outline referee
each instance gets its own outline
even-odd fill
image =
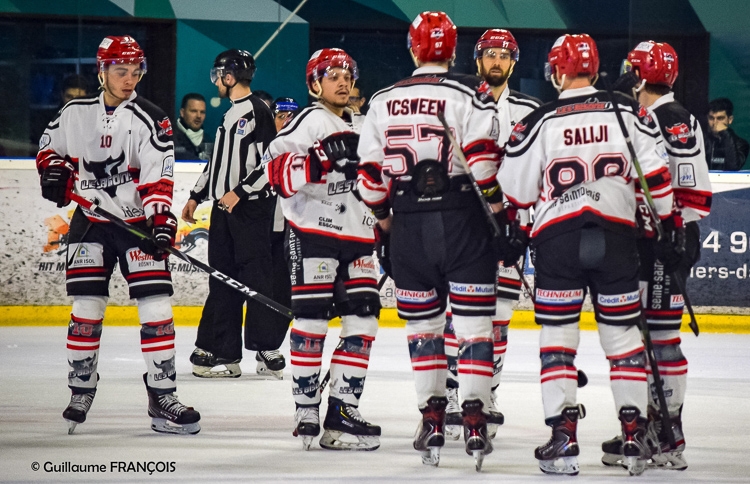
[[[208,264],[265,296],[272,296],[272,273],[270,234],[275,202],[260,163],[264,151],[276,133],[273,117],[267,105],[251,92],[250,85],[256,69],[254,59],[247,51],[232,49],[218,55],[211,70],[211,80],[217,87],[220,98],[229,98],[232,104],[217,130],[213,155],[198,180],[182,213],[182,220],[195,224],[194,214],[199,202],[213,200],[209,232]],[[239,292],[210,277],[209,291],[197,332],[196,347],[190,359],[195,377],[237,377],[241,375],[243,307],[245,299]],[[245,324],[245,348],[257,351],[258,372],[268,371],[279,378],[286,363],[278,351],[288,328],[289,321],[264,305],[248,299]]]

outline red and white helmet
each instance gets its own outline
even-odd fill
[[[335,48],[326,48],[317,51],[312,55],[307,64],[306,69],[306,81],[309,92],[316,97],[315,86],[325,74],[328,69],[337,67],[345,69],[351,73],[353,82],[357,80],[359,76],[356,62],[343,49]]]
[[[553,45],[548,55],[548,61],[545,66],[545,75],[548,80],[554,80],[555,67],[560,75],[564,75],[569,78],[585,75],[592,77],[598,74],[600,61],[597,47],[593,39],[587,34],[579,34],[573,35],[565,34],[557,39]]]
[[[631,70],[643,81],[649,84],[662,85],[672,87],[678,75],[678,58],[676,53],[672,46],[667,43],[657,43],[653,41],[640,42],[628,55],[625,70]]]
[[[448,61],[454,58],[457,44],[457,30],[455,25],[446,13],[426,11],[419,14],[410,26],[407,41],[407,46],[411,51],[416,60],[422,63],[429,62],[439,62]]]
[[[97,51],[97,63],[99,72],[105,72],[109,65],[118,64],[132,64],[139,65],[144,74],[147,69],[146,58],[144,52],[134,38],[126,35],[127,36],[107,36],[101,42]]]
[[[501,48],[510,51],[511,57],[513,61],[518,62],[519,58],[519,49],[518,44],[512,33],[504,29],[491,29],[484,32],[484,33],[476,43],[474,51],[474,59],[476,60],[482,57],[484,49],[493,48]]]

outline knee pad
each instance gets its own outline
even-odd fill
[[[580,335],[578,323],[573,324],[557,325],[543,325],[540,334],[540,348],[553,347],[563,347],[576,351],[579,344]]]
[[[292,329],[298,332],[317,335],[321,335],[325,336],[327,334],[328,326],[328,319],[311,319],[298,317],[293,322]]]
[[[169,296],[163,294],[139,298],[136,299],[138,310],[140,323],[142,324],[166,321],[172,322],[173,315],[172,308]]]
[[[495,313],[492,320],[508,321],[512,318],[513,312],[513,306],[515,302],[511,300],[502,298],[497,298],[496,300]]]
[[[668,331],[652,331],[651,334],[656,360],[659,362],[664,362],[681,363],[686,361],[681,349],[681,340],[679,330],[670,330]]]
[[[611,361],[622,358],[627,358],[640,352],[643,352],[644,348],[640,333],[636,326],[616,326],[604,324],[598,326],[601,344],[606,356]]]
[[[541,382],[543,383],[548,380],[564,378],[577,380],[577,371],[575,365],[576,350],[574,349],[560,347],[556,348],[552,347],[540,348],[541,372]]]
[[[372,338],[376,336],[378,328],[378,321],[375,316],[369,316],[363,317],[355,315],[346,315],[342,317],[342,330],[339,338],[345,338],[350,336],[361,335],[368,336]]]
[[[74,296],[71,313],[75,318],[95,321],[99,321],[103,320],[108,298],[104,296]]]
[[[356,335],[356,336],[341,337],[337,346],[335,352],[349,353],[367,356],[369,359],[369,356],[374,338],[369,336]]]
[[[453,324],[456,336],[459,344],[465,340],[471,340],[479,338],[486,338],[492,341],[492,322],[490,316],[467,316],[459,315],[453,312]]]

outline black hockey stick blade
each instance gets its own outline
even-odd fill
[[[251,298],[290,319],[293,319],[292,311],[288,308],[257,292],[204,263],[172,247],[168,247],[163,250],[179,258],[238,291],[247,297]],[[151,235],[136,227],[104,209],[97,204],[74,193],[70,193],[70,199],[84,208],[108,220],[117,226],[141,239],[151,239]]]

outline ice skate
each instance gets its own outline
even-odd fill
[[[657,410],[649,407],[649,418],[648,441],[652,454],[648,467],[676,470],[685,470],[687,467],[687,463],[682,454],[685,448],[685,440],[682,428],[681,415],[681,409],[679,414],[670,418],[676,446],[676,449],[671,449],[666,431],[663,426],[660,415]]]
[[[622,425],[623,439],[622,451],[623,459],[623,464],[628,470],[631,475],[639,475],[643,473],[651,454],[647,440],[647,432],[648,420],[640,415],[640,411],[634,407],[622,407],[620,410],[620,420]]]
[[[231,360],[217,357],[211,353],[200,348],[196,348],[189,358],[191,363],[193,363],[193,375],[202,378],[236,378],[241,376],[241,370],[239,365],[240,359]]]
[[[271,350],[267,351],[258,351],[256,354],[256,359],[257,363],[256,372],[259,375],[268,375],[280,380],[283,380],[283,371],[285,367],[285,360],[278,350]]]
[[[328,410],[323,424],[324,432],[320,441],[321,447],[330,450],[349,450],[368,451],[375,450],[380,447],[379,437],[381,433],[381,428],[364,420],[356,407],[334,398],[329,398]]]
[[[148,414],[152,419],[151,429],[161,433],[186,434],[197,434],[200,430],[199,419],[200,421],[200,413],[192,408],[184,405],[179,401],[177,395],[173,392],[159,395],[147,386],[147,392],[149,400],[148,410]],[[144,383],[147,377],[144,373]]]
[[[446,437],[452,440],[457,440],[461,437],[463,422],[463,418],[461,414],[461,409],[458,398],[458,388],[453,388],[447,387],[445,393],[447,403],[444,432]]]
[[[73,393],[68,407],[63,411],[62,416],[68,423],[68,434],[72,434],[78,424],[85,422],[87,414],[91,407],[96,393],[96,388],[91,391],[84,393]]]
[[[604,465],[609,466],[623,466],[622,444],[623,442],[621,435],[618,435],[613,438],[602,443],[602,447],[603,455],[601,460]]]
[[[431,397],[428,401],[426,407],[419,410],[422,414],[422,418],[417,428],[413,445],[416,450],[421,452],[423,465],[439,466],[440,450],[444,445],[445,439],[443,428],[446,414],[445,410],[448,402],[446,397]]]
[[[295,416],[295,422],[296,426],[293,432],[294,437],[302,436],[303,440],[303,450],[309,450],[313,440],[320,432],[319,413],[319,409],[318,405],[313,407],[298,407]]]
[[[539,467],[542,472],[549,474],[578,475],[579,467],[577,460],[580,450],[578,445],[576,432],[578,420],[585,417],[585,409],[582,405],[565,407],[560,416],[548,418],[545,423],[552,428],[552,435],[549,441],[544,445],[536,448],[534,457],[539,460]]]
[[[466,453],[474,457],[476,471],[480,472],[482,467],[484,456],[490,454],[493,449],[491,441],[488,436],[487,431],[487,415],[482,412],[483,404],[479,399],[467,400],[462,404],[463,412],[463,429]]]
[[[504,415],[497,410],[496,403],[496,398],[494,390],[491,395],[490,405],[488,411],[487,421],[488,435],[490,439],[494,439],[497,433],[498,427],[504,423]]]

